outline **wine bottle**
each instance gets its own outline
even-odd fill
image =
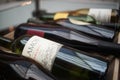
[[[1,44],[0,45],[4,47],[9,48],[14,52],[19,55],[21,55],[25,56],[34,60],[40,64],[47,70],[48,70],[56,77],[61,80],[79,80],[77,79],[91,80],[95,79],[96,80],[105,80],[105,74],[107,70],[108,63],[104,60],[92,57],[91,55],[85,52],[68,47],[63,45],[46,39],[41,37],[35,36],[30,37],[25,35],[20,37],[14,41],[12,42],[11,40],[4,38],[4,37],[0,39]],[[5,44],[9,44],[11,46],[5,46]]]
[[[74,21],[74,24],[72,19],[72,23],[70,20],[60,20],[56,22],[58,24],[64,27],[65,27],[77,30],[78,32],[82,32],[89,35],[96,37],[106,38],[109,39],[113,39],[116,35],[118,31],[116,30],[119,28],[115,27],[114,26],[114,30],[113,28],[108,28],[104,26],[98,25],[78,25],[77,22]]]
[[[70,18],[75,19],[82,21],[90,23],[92,23],[96,24],[97,21],[91,16],[89,15],[84,15],[72,16],[68,15],[70,16],[66,15],[66,13],[56,13],[56,15],[53,13],[46,14],[48,13],[45,14],[45,13],[42,15],[41,16],[39,19],[46,22],[53,22],[60,19],[65,19],[69,18],[72,19]],[[30,21],[29,19],[28,21]],[[67,14],[68,14],[68,13],[67,12]],[[55,16],[55,17],[54,18],[54,16]]]
[[[10,65],[2,61],[0,61],[0,80],[29,80],[31,79],[27,79],[23,78],[17,74],[16,73],[10,66]]]
[[[32,63],[34,62],[25,57],[13,54],[7,53],[9,52],[0,51],[0,80],[56,80],[54,76],[49,72],[45,70],[39,65],[39,68],[37,64],[34,63],[36,62]]]
[[[118,10],[114,9],[108,9],[94,8],[83,8],[81,9],[68,11],[64,11],[53,13],[48,13],[44,14],[39,18],[42,20],[54,20],[61,19],[65,19],[70,18],[75,19],[79,20],[78,19],[86,22],[90,22],[88,21],[91,20],[95,23],[98,23],[94,21],[96,21],[104,23],[117,23],[118,21]],[[83,16],[87,15],[86,16],[86,17]]]
[[[21,24],[21,25],[17,27],[14,34],[14,38],[16,39],[21,36],[24,35],[35,35],[46,38],[47,39],[63,44],[67,46],[81,50],[92,52],[93,51],[100,52],[104,53],[102,54],[103,56],[105,52],[105,55],[118,53],[118,51],[116,50],[113,51],[113,49],[110,50],[110,48],[108,48],[105,47],[106,44],[107,46],[108,47],[110,44],[111,46],[115,44],[114,43],[107,40],[108,41],[103,40],[105,41],[95,38],[92,37],[82,33],[78,33],[77,31],[71,30],[70,29],[57,27],[57,29],[54,25],[54,27],[46,26],[42,27],[42,24],[41,26],[28,24]]]
[[[53,36],[55,39],[55,36],[62,37],[66,39],[72,40],[76,40],[81,41],[78,39],[72,38],[69,36],[72,35],[74,33],[76,33],[76,37],[77,35],[79,39],[80,37],[80,35],[84,36],[93,37],[93,38],[107,41],[113,41],[115,36],[117,35],[117,32],[113,30],[104,28],[105,27],[87,26],[81,26],[70,23],[69,22],[65,20],[65,21],[58,22],[59,25],[53,24],[33,24],[25,23],[18,25],[15,31],[14,37],[16,38],[17,36],[21,36],[21,35],[26,33],[28,34],[37,34],[38,36],[37,32],[45,32],[46,35],[50,35],[45,37],[48,37]],[[32,30],[34,31],[34,33],[29,31]],[[42,36],[41,34],[39,33],[40,36]],[[62,26],[59,26],[60,25]],[[36,33],[35,32],[36,30]]]
[[[119,19],[119,10],[113,9],[108,9],[92,8],[88,9],[90,8],[82,8],[84,9],[80,9],[71,11],[64,11],[53,13],[48,13],[41,15],[40,19],[40,23],[42,19],[43,21],[47,22],[51,22],[50,23],[58,20],[65,19],[73,19],[81,22],[78,23],[81,25],[94,25],[94,24],[110,28],[114,29],[118,31],[120,30],[120,24],[118,23]],[[36,20],[27,20],[30,22],[36,22]],[[37,23],[39,22],[37,19]]]
[[[103,22],[105,22],[109,23],[107,22],[113,23],[117,23],[118,22],[119,10],[115,9],[109,9],[95,8],[85,8],[87,9],[83,8],[85,9],[79,9],[71,12],[71,14],[76,14],[74,15],[81,14],[85,14],[90,15],[96,19],[97,21],[105,23]]]

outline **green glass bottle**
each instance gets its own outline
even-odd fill
[[[120,29],[119,18],[120,14],[119,16],[119,10],[115,9],[110,9],[94,8],[82,8],[82,9],[67,11],[63,11],[52,13],[45,13],[40,16],[39,19],[34,19],[32,18],[28,19],[28,23],[38,23],[36,24],[45,23],[50,23],[54,24],[52,23],[56,24],[60,22],[58,21],[69,20],[72,24],[81,25],[98,25],[103,26],[107,28],[114,29],[112,30],[119,31]]]
[[[51,72],[56,77],[61,80],[105,80],[106,76],[106,73],[108,68],[109,62],[105,60],[96,58],[92,56],[86,52],[85,52],[68,47],[63,45],[46,39],[36,36],[31,37],[29,36],[21,36],[21,37],[13,41],[9,39],[2,37],[0,37],[0,44],[3,48],[4,47],[11,49],[16,54],[25,56],[34,60],[37,62],[47,70]]]
[[[97,24],[95,23],[97,22],[92,16],[88,15],[75,15],[77,16],[68,15],[68,13],[61,12],[59,13],[52,13],[44,14],[38,19],[48,22],[53,22],[57,20],[66,19],[70,19],[68,18],[73,19],[74,19],[85,22]]]
[[[65,19],[69,18],[78,20],[86,22],[97,23],[95,24],[106,23],[117,23],[119,19],[118,14],[118,10],[114,9],[110,9],[96,8],[83,8],[81,9],[68,11],[64,11],[53,13],[44,14],[39,18],[42,20],[54,20],[61,19]]]

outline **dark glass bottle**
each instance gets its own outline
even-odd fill
[[[41,37],[43,37],[47,39],[49,39],[53,41],[58,42],[67,46],[81,50],[90,51],[96,51],[104,53],[101,55],[106,54],[113,54],[119,52],[116,48],[116,50],[112,49],[112,47],[114,44],[113,42],[109,42],[107,41],[109,40],[105,41],[95,38],[92,37],[82,33],[79,33],[76,31],[65,28],[50,26],[42,25],[41,23],[41,26],[37,25],[26,24],[22,24],[16,28],[14,36],[15,39],[23,35],[37,35]],[[111,48],[109,48],[110,46],[111,44]]]
[[[49,33],[56,35],[56,36],[60,36],[66,38],[67,38],[66,35],[66,33],[70,35],[70,33],[74,32],[78,34],[86,34],[84,35],[89,36],[103,40],[109,41],[113,41],[113,40],[116,35],[118,33],[113,30],[105,28],[101,26],[90,26],[92,25],[88,26],[87,25],[85,26],[86,25],[82,26],[82,25],[80,26],[70,23],[67,21],[65,21],[61,22],[63,21],[57,23],[60,25],[54,24],[33,24],[25,23],[18,25],[15,31],[16,31],[15,33],[15,37],[18,37],[16,36],[20,34],[17,33],[21,32],[19,33],[23,32],[24,34],[24,30],[31,30],[29,29],[40,31],[46,31],[44,32],[51,34]]]
[[[95,58],[87,53],[79,50],[74,49],[52,41],[42,38],[43,37],[34,36],[30,38],[30,36],[22,36],[14,41],[14,42],[8,39],[4,38],[1,37],[0,40],[1,44],[0,45],[7,48],[11,49],[14,52],[19,55],[22,55],[32,59],[36,61],[43,67],[47,70],[48,70],[56,77],[61,80],[78,80],[82,79],[87,80],[105,80],[105,77],[108,66],[108,62],[104,60],[96,58]],[[5,44],[9,44],[11,46],[5,46]]]
[[[70,21],[71,20],[60,20],[55,22],[57,23],[55,24],[60,24],[58,25],[63,26],[71,29],[78,30],[76,31],[81,32],[91,36],[98,37],[99,38],[100,37],[109,39],[113,39],[116,35],[117,33],[117,29],[119,28],[116,27],[112,28],[104,27],[106,26],[96,25],[79,25]]]
[[[51,73],[47,71],[39,65],[39,66],[38,68],[38,64],[29,59],[25,57],[13,54],[6,52],[0,50],[0,80],[42,80],[40,79],[45,80],[57,80]]]
[[[114,38],[114,37],[117,33],[119,30],[119,25],[117,24],[115,25],[114,23],[114,26],[112,25],[107,24],[109,25],[99,25],[91,24],[87,23],[74,20],[74,23],[72,19],[64,19],[62,20],[58,20],[51,23],[46,23],[46,25],[51,26],[57,26],[62,27],[69,28],[73,30],[78,30],[76,31],[81,32],[91,36],[99,38],[104,39],[110,40]],[[39,25],[42,25],[40,24],[42,23],[38,24],[38,19],[36,23]],[[35,22],[34,20],[33,24]],[[29,21],[28,23],[30,23]]]
[[[43,15],[41,15],[41,17],[39,19],[46,22],[53,22],[60,19],[67,19],[70,18],[70,19],[75,19],[80,21],[84,21],[84,22],[93,23],[96,24],[97,22],[92,16],[89,15],[76,15],[76,16],[72,16],[72,15],[70,15],[68,16],[68,13],[65,13],[63,12],[63,13],[48,13],[48,14],[46,13],[46,14],[45,13]],[[55,14],[57,14],[55,15]],[[57,15],[57,16],[56,15]],[[55,16],[56,16],[56,17]]]

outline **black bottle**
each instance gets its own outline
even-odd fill
[[[45,80],[57,80],[51,73],[45,70],[39,65],[34,61],[22,56],[17,55],[6,52],[0,50],[0,80],[42,80],[40,79]]]
[[[114,43],[116,45],[115,43],[103,40],[99,40],[99,38],[97,39],[98,38],[94,38],[85,34],[77,32],[77,31],[66,28],[64,28],[53,26],[49,26],[44,24],[43,26],[43,24],[39,25],[28,24],[24,23],[26,24],[22,24],[17,27],[15,31],[14,37],[15,39],[21,36],[26,34],[29,35],[35,35],[49,39],[53,41],[61,43],[67,46],[81,50],[90,51],[95,51],[102,52],[104,54],[108,54],[106,53],[110,54],[110,53],[115,54],[119,51],[117,49],[118,47],[113,47]],[[116,50],[114,49],[116,48]]]
[[[108,66],[109,63],[105,60],[98,58],[94,57],[88,53],[86,52],[69,47],[44,38],[36,36],[28,36],[24,35],[26,36],[22,36],[13,41],[10,40],[10,39],[2,37],[0,37],[1,46],[12,50],[12,51],[16,53],[16,55],[22,55],[27,57],[31,59],[36,61],[37,62],[43,67],[47,70],[51,72],[54,76],[61,80],[67,80],[67,79],[71,80],[75,79],[74,80],[82,79],[87,80],[94,80],[92,79],[99,80],[105,80],[106,73]]]

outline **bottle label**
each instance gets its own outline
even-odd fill
[[[90,15],[94,17],[97,21],[104,22],[110,22],[111,18],[111,15],[112,9],[90,9],[88,15]]]
[[[33,37],[29,39],[24,48],[22,54],[24,56],[31,58],[39,63],[40,63],[40,65],[44,67],[46,69],[50,71],[52,67],[54,61],[57,53],[62,46],[63,45],[58,43],[42,38],[43,37],[34,36]]]
[[[30,30],[32,29],[28,30],[27,29],[27,34],[32,35],[38,35],[36,36],[44,37],[45,32],[44,34],[44,32],[39,30],[40,31],[34,30]]]
[[[64,19],[68,18],[69,13],[65,12],[58,12],[60,13],[56,13],[54,17],[54,20],[60,19]]]

